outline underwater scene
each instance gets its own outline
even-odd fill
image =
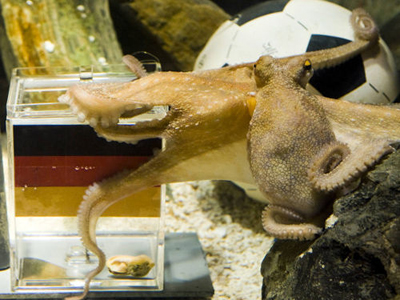
[[[400,294],[400,87],[400,5],[399,1],[339,0],[0,0],[0,119],[2,162],[0,197],[0,298],[48,298],[51,294],[68,299],[160,296],[175,299],[261,299],[397,299]],[[188,234],[193,234],[191,242],[185,245]]]

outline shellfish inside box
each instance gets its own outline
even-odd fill
[[[124,65],[109,66],[82,68],[37,68],[15,69],[12,77],[7,105],[7,127],[6,192],[10,237],[12,290],[16,291],[33,290],[56,290],[69,291],[83,287],[85,274],[97,266],[96,257],[82,247],[78,234],[76,214],[85,191],[90,185],[124,170],[137,168],[153,156],[155,151],[162,151],[162,139],[141,140],[136,144],[125,144],[107,141],[97,136],[88,124],[81,123],[67,105],[59,103],[57,99],[71,85],[84,82],[115,82],[135,80],[135,76]],[[163,215],[164,187],[153,187],[126,199],[109,208],[100,219],[97,228],[98,245],[105,251],[107,257],[119,255],[146,255],[155,263],[154,267],[144,277],[120,276],[111,273],[105,268],[92,283],[91,289],[112,290],[161,290],[163,286],[164,249]],[[141,121],[165,117],[165,107],[156,107],[151,111],[141,116],[122,120],[125,125],[133,125]]]

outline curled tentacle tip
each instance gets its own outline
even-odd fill
[[[303,241],[306,240],[312,240],[318,235],[322,233],[322,228],[316,226],[312,224],[306,223],[298,223],[294,221],[304,221],[304,219],[293,211],[279,206],[270,205],[266,207],[263,211],[262,216],[262,223],[263,227],[267,233],[276,238],[281,239],[287,239]],[[287,221],[292,221],[295,223],[279,223],[275,218],[275,213],[281,214],[283,218]]]
[[[365,10],[361,8],[357,8],[352,11],[351,21],[356,29],[355,33],[357,38],[360,39],[370,41],[374,41],[378,40],[379,36],[379,31],[377,26],[370,14],[365,11]]]
[[[351,151],[347,145],[336,141],[331,143],[324,146],[314,158],[310,165],[308,172],[308,177],[315,189],[322,191],[328,192],[333,190],[341,186],[347,182],[342,176],[347,176],[339,172],[344,160],[350,155]]]

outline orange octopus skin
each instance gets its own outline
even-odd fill
[[[335,65],[377,45],[379,38],[377,28],[370,16],[362,10],[354,10],[351,20],[356,33],[355,41],[339,47],[287,58],[274,59],[268,56],[261,57],[256,63],[246,64],[214,70],[187,73],[169,72],[152,74],[127,83],[79,85],[73,87],[59,99],[77,109],[80,120],[87,120],[101,136],[111,140],[132,143],[144,138],[159,137],[165,139],[166,149],[135,171],[120,174],[89,187],[78,214],[79,230],[83,244],[99,258],[99,266],[87,275],[83,294],[71,298],[80,300],[88,294],[90,282],[105,266],[105,255],[96,243],[96,222],[106,208],[127,196],[149,187],[165,183],[209,179],[232,180],[256,184],[270,202],[263,214],[263,224],[268,233],[278,238],[311,239],[322,231],[322,227],[312,222],[331,200],[327,195],[351,182],[393,149],[389,144],[400,141],[400,110],[393,106],[377,106],[337,101],[311,94],[305,88],[314,70]],[[135,126],[117,125],[118,119],[126,113],[130,115],[140,114],[158,105],[166,105],[171,108],[164,119],[139,123]],[[143,72],[139,63],[129,58],[130,66],[139,73]]]

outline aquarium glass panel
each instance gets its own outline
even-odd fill
[[[83,247],[77,232],[77,211],[88,186],[121,172],[133,170],[145,163],[158,151],[162,151],[164,142],[160,139],[147,139],[134,144],[111,142],[99,137],[87,123],[80,123],[69,106],[58,102],[58,97],[65,93],[69,86],[79,83],[127,82],[137,78],[123,65],[71,68],[30,68],[14,70],[11,81],[7,109],[6,191],[10,233],[12,287],[15,292],[32,291],[77,291],[82,288],[85,274],[96,267],[97,258]],[[109,273],[106,267],[92,282],[91,290],[161,290],[163,286],[164,248],[163,219],[164,187],[157,186],[137,193],[111,206],[100,218],[97,228],[97,242],[108,258],[117,255],[134,255],[147,254],[155,263],[155,267],[144,277],[137,278],[116,276]],[[120,124],[133,126],[138,122],[163,118],[166,112],[166,107],[154,107],[151,111],[136,117],[121,120]]]

